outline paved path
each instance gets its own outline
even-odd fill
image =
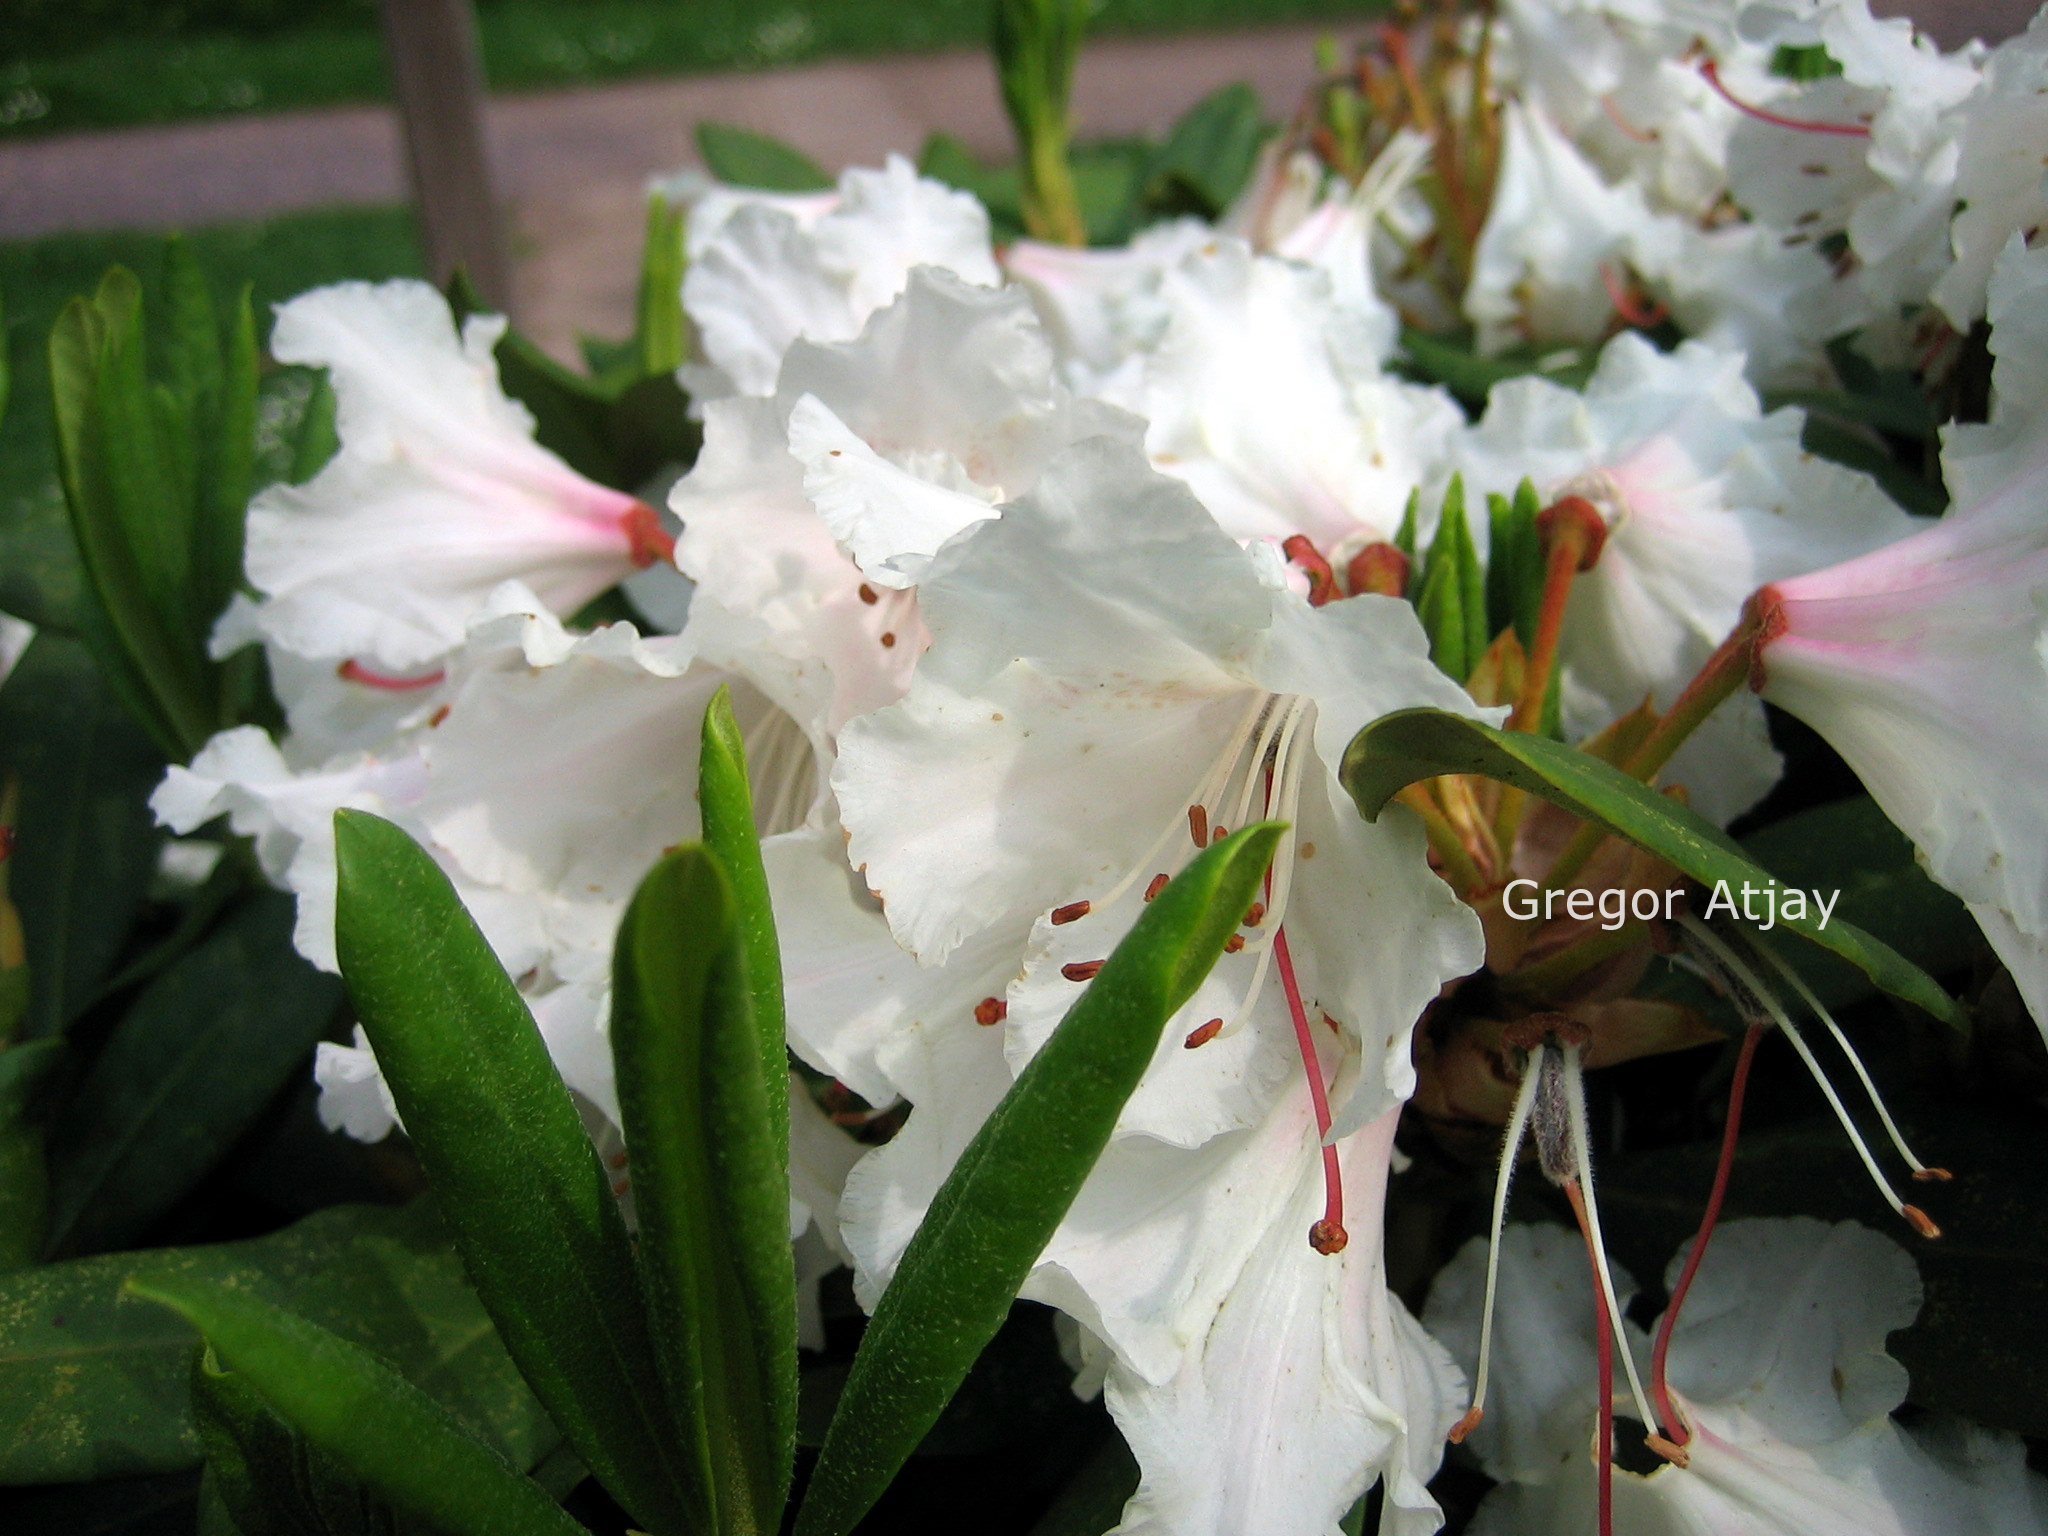
[[[1009,139],[986,54],[962,52],[817,64],[780,71],[659,79],[494,99],[489,106],[489,131],[498,190],[508,205],[513,232],[515,303],[524,325],[553,350],[568,356],[578,329],[619,334],[630,324],[645,179],[694,160],[693,125],[708,117],[784,136],[830,167],[876,162],[891,149],[913,151],[930,131],[951,131],[983,156],[1006,153]],[[0,142],[0,240],[74,229],[187,227],[329,206],[392,204],[408,195],[396,116],[388,106],[364,106]],[[1364,23],[1164,38],[1098,38],[1083,52],[1074,104],[1081,131],[1102,136],[1158,131],[1207,90],[1239,78],[1252,82],[1276,117],[1290,111],[1312,74],[1311,49],[1317,36],[1355,36]],[[1950,45],[1973,32],[2000,37],[2018,28],[2035,0],[1878,0],[1878,10],[1913,10]]]
[[[1009,135],[986,54],[962,52],[821,64],[775,72],[636,81],[599,88],[498,97],[489,106],[494,173],[514,223],[515,301],[523,322],[549,347],[565,353],[578,329],[617,333],[629,325],[646,178],[695,160],[692,133],[700,118],[731,122],[783,136],[831,167],[877,162],[891,150],[913,151],[931,131],[953,132],[983,156],[1007,153]],[[385,106],[363,107],[89,133],[0,145],[0,240],[89,227],[173,228],[337,205],[391,204],[408,195],[396,116]],[[1357,27],[1299,27],[1166,39],[1098,38],[1085,53],[1076,84],[1075,113],[1085,133],[1105,136],[1159,130],[1207,90],[1239,78],[1255,84],[1276,116],[1290,110],[1312,74],[1311,48],[1318,35],[1356,33]]]

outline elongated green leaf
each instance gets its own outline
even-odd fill
[[[196,1352],[190,1379],[193,1413],[206,1451],[208,1479],[238,1536],[298,1536],[311,1531],[326,1536],[394,1536],[395,1524],[390,1507],[329,1454],[312,1444],[279,1417],[241,1375],[221,1367],[211,1348]]]
[[[613,1036],[621,1103],[640,1218],[640,1250],[663,1372],[693,1445],[699,1447],[717,1530],[734,1533],[776,1530],[785,1504],[795,1445],[797,1295],[788,1223],[787,1122],[770,1116],[767,1081],[787,1085],[786,1057],[765,1061],[753,1015],[744,944],[731,888],[713,852],[688,844],[665,857],[642,883],[622,923],[615,966]]]
[[[190,614],[195,633],[209,636],[216,620],[242,582],[247,508],[253,492],[258,417],[260,356],[250,288],[244,284],[230,317],[223,352],[221,384],[204,424],[206,463],[194,516]]]
[[[441,870],[401,829],[368,813],[344,810],[336,813],[337,947],[342,971],[400,1111],[482,1299],[530,1384],[586,1463],[642,1527],[660,1535],[692,1528],[694,1498],[656,1367],[632,1252],[608,1179],[525,1004]]]
[[[1482,657],[1489,637],[1485,637],[1485,588],[1467,518],[1462,480],[1455,476],[1446,492],[1438,526],[1422,571],[1416,602],[1417,613],[1430,640],[1432,661],[1461,684]]]
[[[1255,89],[1243,82],[1235,82],[1210,93],[1182,116],[1148,165],[1144,194],[1147,207],[1160,214],[1192,213],[1207,218],[1219,217],[1249,180],[1266,130],[1262,103]]]
[[[154,870],[163,835],[154,827],[145,800],[162,773],[162,759],[109,692],[83,644],[44,633],[34,639],[0,689],[0,769],[18,776],[22,788],[16,848],[9,860],[9,892],[23,919],[32,991],[27,1033],[41,1036],[57,1031],[92,1000],[119,953]]]
[[[32,1265],[42,1248],[46,1229],[47,1185],[39,1095],[63,1047],[59,1040],[43,1039],[0,1048],[0,1273]]]
[[[1502,732],[1464,717],[1430,709],[1410,709],[1387,715],[1359,732],[1346,751],[1342,779],[1366,819],[1375,819],[1394,794],[1412,782],[1445,774],[1472,773],[1513,785],[1600,825],[1710,888],[1722,882],[1738,894],[1745,883],[1779,897],[1786,889],[1711,823],[1608,765],[1563,744],[1533,734]],[[1807,897],[1804,917],[1780,916],[1779,923],[1857,966],[1880,988],[1960,1028],[1965,1020],[1960,1006],[1915,964],[1838,916],[1823,924]]]
[[[288,1311],[244,1294],[188,1281],[148,1278],[129,1281],[130,1292],[173,1309],[202,1331],[222,1361],[244,1378],[282,1418],[401,1508],[417,1514],[452,1536],[581,1536],[584,1528],[434,1400],[369,1352]]]
[[[705,120],[696,125],[696,143],[706,167],[717,179],[732,185],[781,192],[802,192],[830,189],[834,180],[811,156],[779,139],[741,127]]]
[[[1283,828],[1261,822],[1200,854],[1149,906],[959,1158],[937,1195],[880,1300],[833,1420],[796,1527],[800,1536],[839,1536],[854,1526],[919,1442],[995,1330],[1107,1143],[1120,1111],[1151,1061],[1165,1023],[1207,975],[1251,900]]]
[[[649,197],[638,298],[635,337],[638,370],[642,375],[671,374],[687,359],[688,321],[682,307],[685,210],[669,203],[664,196]]]
[[[743,738],[732,708],[729,689],[721,686],[706,709],[700,748],[700,801],[704,838],[733,889],[737,931],[744,951],[753,1018],[760,1046],[763,1082],[768,1094],[772,1140],[785,1150],[788,1142],[787,1055],[781,955],[751,798]],[[786,1172],[786,1150],[781,1159]]]
[[[537,1462],[560,1438],[504,1351],[430,1202],[405,1208],[334,1206],[268,1237],[230,1244],[100,1256],[0,1275],[0,1485],[53,1483],[194,1468],[202,1452],[189,1407],[188,1373],[197,1335],[174,1315],[122,1294],[126,1279],[143,1272],[232,1287],[272,1300],[339,1332],[391,1362],[521,1466]]]
[[[267,891],[250,898],[208,940],[160,975],[123,1017],[73,1094],[52,1134],[51,1247],[65,1253],[105,1251],[137,1241],[224,1156],[294,1073],[303,1072],[314,1043],[342,1000],[339,982],[309,966],[290,946],[295,904],[289,895]]]
[[[0,499],[0,610],[34,623],[40,630],[80,638],[91,619],[84,610],[89,603],[84,574],[60,487],[50,486],[57,494],[27,494],[29,487],[16,488],[25,493]]]

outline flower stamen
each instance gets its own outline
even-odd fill
[[[1867,138],[1872,135],[1868,124],[1837,123],[1792,117],[1772,112],[1741,99],[1730,90],[1720,76],[1717,61],[1710,58],[1701,63],[1700,72],[1713,90],[1738,111],[1757,120],[1790,130],[1828,135]]]
[[[438,669],[416,677],[403,677],[374,671],[352,658],[342,662],[336,669],[337,677],[383,691],[400,692],[413,691],[437,686],[446,679],[445,669]]]

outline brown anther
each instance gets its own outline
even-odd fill
[[[1348,1233],[1340,1222],[1324,1219],[1316,1222],[1310,1227],[1309,1238],[1310,1246],[1318,1253],[1325,1256],[1333,1256],[1343,1251],[1348,1244]]]
[[[1690,1463],[1690,1454],[1687,1447],[1655,1433],[1645,1435],[1644,1445],[1667,1462],[1685,1469]]]
[[[1070,981],[1083,982],[1091,980],[1102,968],[1106,961],[1098,959],[1089,961],[1068,963],[1061,968],[1061,974]]]
[[[1191,837],[1197,847],[1208,846],[1208,825],[1206,808],[1198,804],[1189,806],[1188,815]]]
[[[1143,898],[1147,902],[1151,902],[1163,891],[1169,882],[1170,876],[1165,873],[1158,873],[1147,885]]]
[[[1448,1443],[1461,1444],[1467,1437],[1484,1419],[1484,1409],[1475,1404],[1453,1425],[1447,1436]]]
[[[1941,1237],[1941,1230],[1923,1211],[1912,1205],[1904,1205],[1901,1209],[1901,1214],[1921,1237],[1930,1240]]]
[[[1058,907],[1050,913],[1049,920],[1052,925],[1064,925],[1078,920],[1088,915],[1091,910],[1091,902],[1084,899]]]
[[[1948,1169],[1937,1167],[1923,1167],[1914,1171],[1912,1177],[1915,1181],[1945,1183],[1950,1182],[1954,1176]]]
[[[1225,839],[1229,834],[1228,828],[1219,825],[1211,830],[1209,840],[1211,845],[1219,843]]]
[[[879,637],[881,645],[885,648],[893,648],[898,640],[894,632],[885,632]]]
[[[875,605],[879,600],[879,595],[870,584],[864,582],[859,585],[858,593],[862,602],[869,605]]]
[[[1553,1042],[1561,1047],[1582,1046],[1590,1041],[1591,1031],[1584,1023],[1563,1012],[1532,1012],[1507,1025],[1502,1032],[1503,1042],[1520,1050],[1531,1051]]]
[[[1002,998],[991,996],[983,999],[975,1006],[974,1017],[977,1024],[986,1027],[995,1025],[1003,1021],[1007,1014],[1007,1002]]]
[[[1184,1048],[1191,1050],[1199,1048],[1215,1038],[1223,1028],[1224,1020],[1219,1017],[1211,1019],[1188,1034],[1184,1041]]]
[[[1265,903],[1255,901],[1251,905],[1242,921],[1242,926],[1249,927],[1257,927],[1262,920],[1266,911]]]
[[[1282,541],[1282,551],[1289,561],[1302,570],[1309,580],[1308,599],[1313,607],[1320,607],[1341,596],[1333,568],[1307,535],[1295,534]]]
[[[437,727],[447,718],[451,711],[451,706],[444,703],[435,710],[431,715],[428,722],[430,728]]]
[[[1240,934],[1233,933],[1224,943],[1224,952],[1234,954],[1242,951],[1245,946],[1245,938]]]
[[[1350,558],[1346,570],[1347,585],[1353,594],[1374,594],[1399,598],[1407,593],[1413,563],[1407,554],[1391,543],[1381,542],[1367,545]]]
[[[1590,571],[1597,563],[1607,538],[1607,525],[1596,507],[1587,498],[1568,494],[1539,513],[1536,520],[1540,543],[1547,554],[1561,539],[1569,537],[1579,540],[1575,571]]]
[[[629,1162],[628,1153],[622,1149],[606,1158],[606,1166],[616,1171],[625,1168]]]
[[[627,539],[629,559],[637,569],[645,569],[657,563],[673,563],[675,540],[664,528],[659,513],[645,503],[635,500],[623,516],[620,527]]]

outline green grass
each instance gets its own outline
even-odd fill
[[[159,295],[164,243],[161,236],[131,232],[55,236],[31,242],[0,244],[0,297],[5,307],[5,340],[13,390],[0,426],[0,519],[18,517],[56,497],[46,343],[57,314],[72,296],[91,292],[108,265],[125,264],[139,276],[151,301]],[[423,267],[411,213],[393,209],[308,213],[262,222],[212,227],[191,232],[187,239],[225,305],[246,281],[267,330],[267,306],[311,287],[345,278],[379,279],[419,273]]]
[[[514,90],[585,83],[635,75],[763,68],[818,58],[980,45],[987,35],[989,0],[483,0],[478,12],[487,73],[494,88]],[[84,128],[380,99],[388,89],[376,27],[336,23],[331,14],[316,27],[254,34],[223,31],[116,37],[73,51],[14,57],[0,67],[0,138]],[[1308,20],[1341,20],[1385,8],[1372,0],[1100,0],[1097,32],[1161,32]]]

